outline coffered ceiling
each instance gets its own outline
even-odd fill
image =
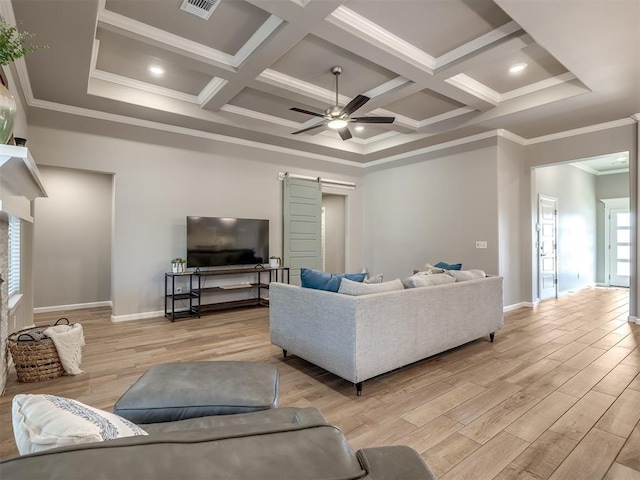
[[[237,142],[276,146],[290,151],[361,163],[397,156],[436,144],[503,129],[524,140],[629,117],[640,112],[640,4],[639,0],[593,0],[580,2],[561,0],[227,0],[190,0],[196,4],[214,3],[208,20],[182,10],[182,0],[0,0],[0,14],[37,36],[37,43],[50,46],[14,64],[28,105],[33,109],[43,108]],[[290,110],[291,106],[321,114],[336,101],[335,79],[330,70],[335,64],[344,68],[339,78],[338,104],[342,107],[359,94],[371,99],[351,117],[395,116],[393,124],[348,125],[354,138],[342,140],[336,131],[326,128],[324,118]],[[520,73],[508,73],[514,64],[527,64]],[[164,75],[155,75],[148,70],[151,65],[163,68]],[[294,135],[296,131],[319,124],[324,126]]]

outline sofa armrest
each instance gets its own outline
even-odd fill
[[[436,478],[422,458],[415,450],[407,446],[389,446],[385,447],[366,448],[356,452],[357,457],[363,467],[368,472],[368,478],[372,480],[392,480],[401,479],[412,480],[416,479],[427,480],[436,480]]]

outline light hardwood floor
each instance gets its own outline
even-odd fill
[[[640,326],[628,323],[628,291],[596,288],[505,314],[505,328],[497,333],[494,345],[486,337],[435,357],[365,382],[362,397],[357,397],[353,385],[294,356],[283,358],[280,350],[269,343],[268,309],[239,310],[172,323],[163,318],[112,324],[108,308],[65,312],[71,321],[83,324],[86,342],[81,375],[32,384],[18,383],[14,372],[10,373],[5,395],[0,398],[0,459],[17,454],[11,433],[11,398],[18,393],[49,393],[74,398],[99,408],[111,410],[116,400],[150,366],[164,362],[198,360],[251,360],[277,364],[281,375],[281,406],[317,406],[330,422],[341,427],[353,448],[394,444],[408,444],[421,453],[439,479],[640,479]],[[38,315],[37,324],[49,324],[63,313]]]

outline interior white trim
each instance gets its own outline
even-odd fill
[[[320,101],[329,103],[333,105],[335,101],[335,91],[331,91],[277,71],[267,68],[256,77],[256,80],[269,84],[290,92],[291,91]],[[349,102],[349,98],[343,95],[339,95],[338,99],[341,104],[345,104]]]
[[[628,322],[638,324],[636,325],[640,325],[640,318],[635,316],[631,316],[631,314],[628,318]]]
[[[227,104],[221,107],[221,111],[237,115],[239,115],[275,124],[294,129],[295,128],[304,128],[302,125],[296,122],[284,119],[285,118],[278,117],[237,106],[229,104]]]
[[[98,12],[98,22],[109,26],[128,31],[152,41],[157,45],[164,48],[169,47],[174,51],[181,51],[192,57],[196,56],[201,61],[209,64],[237,68],[236,60],[233,56],[212,48],[151,26],[105,9]]]
[[[282,181],[287,178],[316,181],[322,184],[334,187],[351,189],[355,189],[357,185],[355,182],[350,182],[319,177],[308,176],[306,175],[295,174],[288,172],[279,172],[278,176],[278,180]]]
[[[631,125],[635,123],[630,117],[621,119],[580,128],[533,138],[526,141],[526,145],[541,143],[570,137],[585,134],[601,131],[622,126]]]
[[[508,36],[521,30],[521,27],[515,21],[511,21],[487,33],[436,58],[435,63],[435,68],[440,69],[466,56],[490,45]]]
[[[115,316],[117,315],[111,315],[111,322],[115,323],[129,321],[152,318],[164,317],[164,311],[151,311],[149,312],[142,312],[137,314],[121,315]]]
[[[410,84],[413,82],[403,77],[399,76],[395,78],[362,94],[370,98],[374,98],[408,84]]]
[[[234,66],[238,67],[268,38],[284,21],[275,15],[271,15],[256,31],[249,39],[236,53],[233,58]]]
[[[570,72],[566,72],[566,73],[537,82],[505,93],[500,95],[500,102],[505,101],[539,91],[548,88],[575,80],[577,77]]]
[[[33,312],[36,313],[45,313],[61,311],[66,310],[77,310],[82,309],[104,307],[108,307],[112,308],[112,301],[102,301],[100,302],[91,302],[79,304],[74,304],[62,305],[43,307],[34,307]]]
[[[519,302],[519,303],[503,307],[503,312],[505,313],[516,310],[522,308],[533,308],[533,304],[529,302]]]
[[[381,27],[373,22],[358,14],[354,11],[342,5],[333,11],[326,19],[330,23],[350,33],[355,35],[373,45],[396,56],[400,57],[430,74],[432,74],[436,66],[436,59],[432,56]]]
[[[202,106],[209,102],[228,82],[228,80],[217,77],[213,77],[210,82],[206,85],[198,95],[198,103]]]
[[[479,82],[465,74],[460,73],[445,80],[449,84],[478,98],[495,106],[500,102],[501,95],[497,92],[480,82]]]

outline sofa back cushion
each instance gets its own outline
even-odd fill
[[[456,282],[460,282],[470,280],[481,278],[486,278],[486,273],[482,270],[474,269],[469,270],[459,270],[461,271],[451,270],[447,271],[446,274],[452,276]]]
[[[454,277],[446,273],[430,274],[418,273],[403,280],[404,288],[414,288],[453,283],[457,280]]]
[[[366,276],[366,272],[358,273],[350,273],[332,274],[315,269],[301,268],[301,287],[330,291],[333,292],[338,292],[342,279],[346,278],[353,281],[362,282]]]
[[[370,284],[352,281],[344,277],[341,282],[338,293],[356,296],[390,291],[403,290],[404,287],[400,279],[379,283],[374,283]]]

